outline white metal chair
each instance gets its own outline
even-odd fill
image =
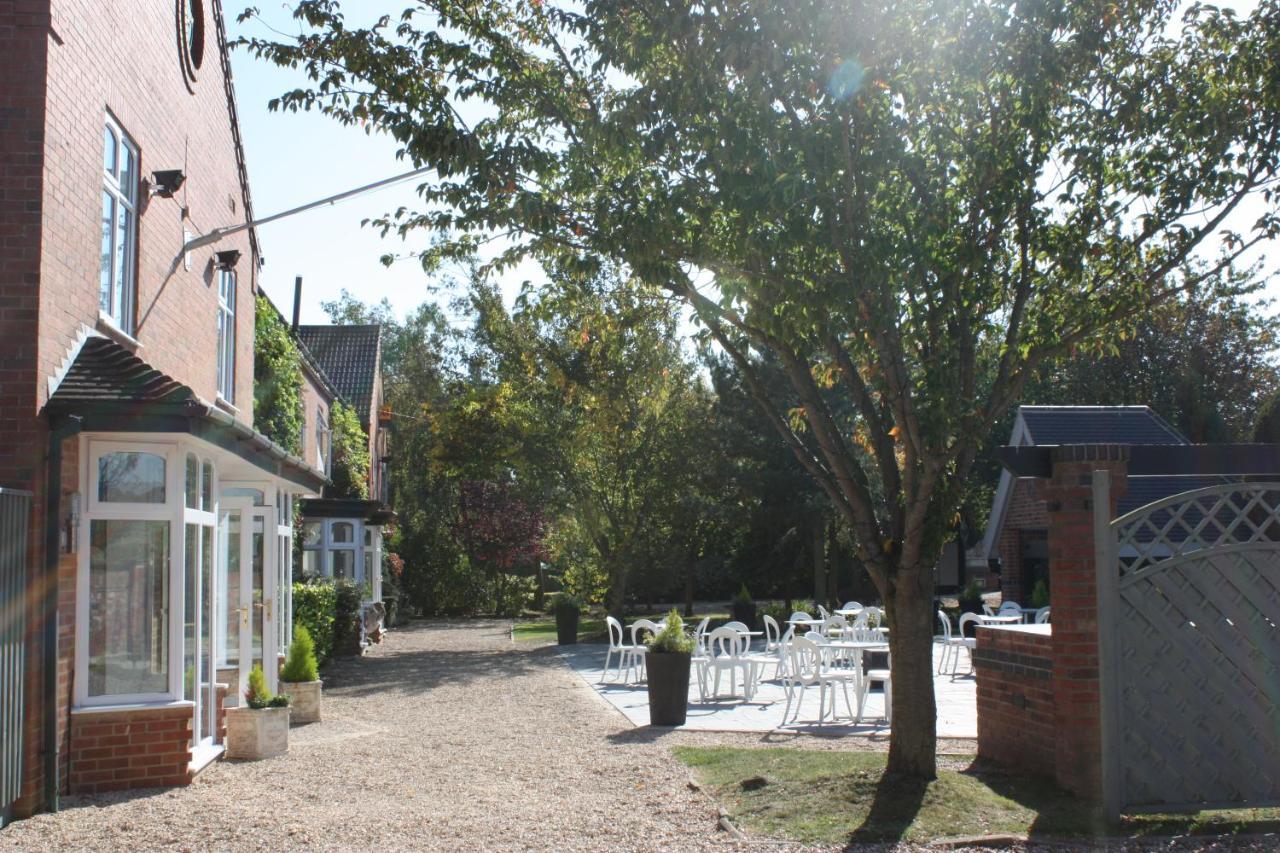
[[[833,614],[826,618],[823,627],[823,633],[830,637],[837,638],[844,636],[849,631],[850,627],[847,618],[837,614]]]
[[[849,611],[860,610],[864,607],[860,602],[850,600],[844,603],[844,605],[839,609]]]
[[[801,611],[794,611],[788,618],[788,623],[794,625],[802,625],[806,630],[809,626],[808,623],[812,622],[812,618],[807,612]]]
[[[866,697],[872,683],[879,683],[883,685],[883,692],[885,707],[885,721],[891,724],[892,710],[892,689],[891,668],[882,669],[866,669],[862,671],[858,686],[857,714],[856,718],[857,722],[861,722],[863,718]]]
[[[773,617],[764,614],[763,621],[765,639],[763,651],[750,653],[747,656],[757,668],[758,675],[762,680],[764,667],[771,665],[775,667],[775,677],[782,676],[784,669],[784,664],[780,649],[781,642],[779,625]]]
[[[638,681],[647,680],[647,647],[641,632],[647,631],[655,637],[661,629],[661,625],[651,620],[645,619],[638,619],[629,626],[633,660],[634,664],[639,670]]]
[[[960,616],[958,627],[959,636],[953,639],[956,650],[952,664],[952,674],[955,675],[958,669],[959,657],[958,651],[961,647],[968,651],[970,659],[970,674],[974,672],[973,659],[973,653],[976,646],[976,636],[965,636],[965,629],[967,625],[972,624],[976,626],[981,624],[979,615],[971,613],[965,613]]]
[[[777,660],[776,676],[782,680],[784,687],[789,679],[789,645],[795,636],[795,625],[789,625],[778,642],[776,652]]]
[[[735,629],[726,625],[713,630],[707,637],[707,656],[701,663],[702,677],[713,676],[712,697],[720,696],[720,679],[723,672],[728,671],[730,676],[730,695],[737,695],[737,679],[739,670],[742,674],[744,699],[750,700],[754,693],[753,675],[756,663],[747,657],[749,637]]]
[[[695,647],[695,654],[701,654],[705,653],[705,636],[710,621],[710,617],[704,617],[698,624],[694,633]]]
[[[609,637],[609,644],[604,668],[601,678],[601,682],[607,680],[611,662],[613,655],[618,654],[617,671],[617,678],[621,680],[624,668],[628,673],[635,667],[638,658],[647,652],[647,647],[641,646],[629,645],[625,643],[623,626],[617,619],[611,616],[607,616],[606,621]]]
[[[984,601],[982,608],[984,615],[992,616],[996,615],[996,611],[989,604]]]
[[[819,614],[819,618],[825,621],[830,618],[830,614],[823,605],[819,604],[818,603],[817,608]]]
[[[1046,606],[1038,609],[1035,614],[1034,619],[1035,624],[1044,624],[1050,622],[1050,606]]]
[[[1015,615],[1021,617],[1023,613],[1022,607],[1017,602],[1011,601],[1003,601],[996,615]]]
[[[777,651],[782,632],[776,620],[771,616],[766,614],[762,618],[765,636],[765,651],[771,653]]]
[[[792,640],[789,645],[789,677],[785,685],[787,689],[787,705],[784,711],[783,725],[787,724],[793,702],[796,706],[795,719],[798,719],[805,691],[815,684],[819,686],[819,714],[818,721],[820,725],[825,721],[827,706],[827,691],[831,690],[831,713],[834,721],[836,710],[835,694],[837,685],[842,687],[851,720],[855,716],[848,689],[850,683],[856,684],[857,673],[852,670],[835,670],[824,666],[822,653],[818,644],[810,639],[799,637]]]

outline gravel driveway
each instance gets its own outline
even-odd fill
[[[723,849],[730,846],[727,834],[716,831],[716,808],[706,796],[687,787],[688,774],[658,739],[636,737],[629,725],[562,664],[551,647],[530,647],[510,642],[508,621],[439,622],[434,620],[395,630],[366,658],[341,662],[326,673],[323,723],[293,728],[288,755],[253,763],[222,762],[206,770],[187,788],[64,799],[64,811],[16,823],[0,833],[0,847],[28,849],[71,848],[285,849],[298,846],[376,849]]]

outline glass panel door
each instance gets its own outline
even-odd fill
[[[262,665],[268,688],[274,691],[278,688],[276,621],[273,598],[275,593],[275,550],[267,547],[267,532],[274,526],[274,508],[253,506],[243,498],[225,498],[222,503],[231,505],[224,513],[220,528],[223,532],[224,550],[222,584],[225,599],[226,631],[220,663],[237,672],[236,699],[238,704],[248,686],[248,677],[253,665]]]

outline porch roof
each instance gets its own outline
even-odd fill
[[[100,337],[88,337],[43,409],[54,423],[76,419],[80,430],[149,433],[187,433],[231,452],[264,471],[316,492],[327,482],[324,474],[228,413],[201,399],[192,389],[161,372],[115,341]]]

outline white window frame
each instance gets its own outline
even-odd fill
[[[133,335],[134,311],[137,299],[137,278],[136,273],[138,234],[138,197],[140,166],[140,155],[138,147],[109,112],[105,115],[104,132],[112,133],[116,142],[115,171],[109,172],[103,169],[103,191],[113,197],[109,267],[108,306],[101,305],[101,265],[99,269],[99,302],[100,318],[129,336]],[[118,233],[118,211],[122,206],[129,214],[124,252],[123,279],[117,280],[116,258]],[[128,150],[133,164],[133,179],[128,185],[120,184],[120,150]]]
[[[125,441],[93,439],[81,436],[82,481],[88,484],[90,497],[80,523],[80,543],[77,569],[74,680],[74,700],[77,707],[92,707],[182,702],[182,671],[184,631],[180,592],[185,582],[185,450],[178,443],[155,441]],[[161,693],[89,695],[88,668],[89,664],[90,586],[90,527],[92,521],[165,521],[169,523],[169,568],[167,613],[168,627],[168,691]],[[98,502],[99,469],[98,460],[102,454],[122,451],[150,453],[164,457],[166,462],[166,501],[162,504]]]
[[[237,293],[238,280],[234,269],[219,269],[218,274],[218,330],[217,353],[217,397],[230,405],[235,403],[235,361]]]

